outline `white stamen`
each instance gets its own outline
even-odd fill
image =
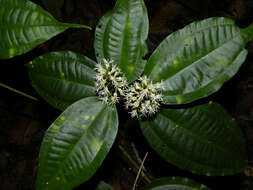
[[[126,102],[125,106],[126,108],[131,110],[130,113],[132,117],[143,117],[152,115],[157,112],[163,99],[163,95],[161,94],[161,90],[162,84],[158,83],[154,84],[145,76],[141,77],[128,88],[125,94],[125,98]]]

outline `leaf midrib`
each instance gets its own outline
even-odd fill
[[[131,6],[130,3],[132,2],[127,3],[128,7],[125,9],[128,10],[124,13],[126,13],[125,19],[126,21],[122,24],[123,26],[121,32],[122,33],[121,38],[119,46],[118,44],[120,50],[121,50],[117,56],[119,60],[119,64],[122,69],[126,72],[129,73],[127,70],[126,66],[124,67],[122,65],[123,60],[124,56],[122,56],[124,53],[124,51],[122,51],[123,47],[125,47],[126,35],[124,34],[128,32],[128,31],[126,27],[129,20],[130,19],[129,10]],[[110,23],[111,23],[113,19],[113,16],[115,12],[115,10],[110,14],[108,14],[110,17],[107,21],[105,25],[106,25],[104,30],[105,32],[108,28],[109,27],[114,27],[109,24]],[[107,54],[107,50],[104,46],[106,40],[103,36],[103,49],[102,51],[104,55]],[[137,48],[138,53],[136,54],[141,54],[142,42]],[[134,72],[128,77],[129,79],[133,78]],[[141,41],[141,37],[139,35],[139,41]],[[131,65],[136,65],[135,63],[131,63]],[[138,32],[141,33],[142,33],[140,29]],[[138,60],[134,61],[137,62],[138,62]],[[130,65],[129,62],[128,65]],[[114,21],[117,22],[119,21]]]
[[[189,130],[179,123],[178,123],[175,121],[171,119],[168,119],[166,115],[161,112],[160,111],[160,115],[166,119],[166,120],[170,121],[176,125],[184,131],[186,131],[189,135],[190,136],[195,137],[193,138],[197,141],[199,140],[203,142],[204,144],[209,145],[216,147],[216,148],[221,150],[221,151],[226,153],[231,156],[235,156],[235,155],[223,148],[223,147],[213,143],[212,141],[204,139],[205,138],[200,138],[202,137]]]
[[[70,147],[68,152],[67,150],[67,153],[65,157],[59,165],[63,165],[67,160],[68,162],[68,157],[69,159],[70,155],[73,151],[77,145],[78,144],[79,144],[82,139],[84,135],[84,133],[81,135],[80,135],[76,142],[71,146],[71,149]],[[96,118],[94,118],[94,119],[90,124],[88,130],[94,125],[94,123],[96,120],[102,113],[106,108],[107,107],[103,105],[103,106],[99,112],[98,113]],[[50,182],[50,181],[55,179],[56,175],[57,177],[61,170],[61,167],[59,167],[55,173],[53,174],[55,175],[50,176],[49,180],[50,179],[52,179],[47,181]]]
[[[200,58],[196,59],[195,61],[183,68],[183,69],[176,72],[168,78],[166,78],[166,80],[170,79],[172,77],[176,74],[182,71],[186,68],[190,66],[201,59],[202,59],[208,55],[209,54],[218,49],[224,45],[228,42],[232,40],[233,38],[237,37],[237,35],[240,34],[240,31],[238,31],[238,34],[236,35],[235,35],[230,39],[226,41],[220,46],[211,50],[205,54]],[[218,24],[214,24],[207,27],[204,27],[191,34],[183,36],[185,37],[183,38],[188,37],[190,37],[196,35],[198,33],[202,32],[206,30],[208,30],[215,26],[223,26],[221,27],[228,26],[232,26],[233,28],[233,24],[224,24],[216,25]],[[149,75],[149,76],[153,74],[152,73],[156,70],[154,68],[159,66],[161,64],[155,64],[152,69],[152,70]],[[155,55],[156,51],[156,49],[154,53]],[[182,28],[181,30],[183,30]],[[163,45],[162,43],[161,45]],[[159,49],[159,46],[158,47]]]
[[[217,84],[217,80],[219,82],[220,77],[224,75],[223,74],[227,72],[227,70],[224,70],[224,71],[220,73],[220,74],[216,76],[214,80],[210,81],[207,83],[203,85],[200,88],[199,87],[197,91],[200,91],[204,89],[209,87],[209,86],[213,84]],[[174,98],[179,95],[183,95],[184,96],[189,95],[195,93],[196,93],[196,89],[195,91],[192,91],[185,93],[184,92],[179,94],[171,95],[168,93],[171,91],[164,92],[162,93],[166,96],[170,97],[174,97]],[[233,59],[235,60],[230,61],[233,62],[226,68],[230,68],[231,65],[233,65],[234,61],[237,59],[241,52],[242,52],[243,48],[241,49],[240,50],[236,55],[237,56]],[[170,78],[168,79],[166,80],[168,80],[172,79]],[[202,95],[200,98],[203,97]]]
[[[220,46],[219,47],[212,50],[202,57],[196,60],[182,69],[183,70],[179,70],[179,71],[174,73],[174,74],[167,78],[166,79],[164,82],[166,82],[168,80],[173,79],[171,78],[175,77],[182,72],[185,72],[183,71],[187,70],[192,66],[196,64],[202,59],[203,59],[211,54],[215,51],[221,48],[228,43],[232,41],[232,39],[236,38],[237,37],[239,36],[237,35],[232,38],[226,41]],[[237,54],[238,55],[240,52]],[[239,32],[238,34],[240,34]]]
[[[177,158],[182,158],[180,159],[181,161],[186,160],[188,162],[189,162],[194,165],[194,168],[197,169],[197,172],[194,172],[191,168],[190,171],[192,171],[193,173],[200,173],[198,172],[204,173],[208,173],[203,171],[200,167],[202,167],[200,166],[208,168],[213,171],[209,172],[215,175],[216,175],[221,172],[221,168],[220,167],[216,167],[205,164],[200,163],[199,161],[197,162],[191,159],[186,159],[184,156],[183,159],[180,153],[179,153],[175,150],[169,147],[167,143],[165,143],[163,142],[166,142],[162,140],[158,134],[154,129],[151,129],[149,132],[154,134],[157,141],[158,139],[159,143],[162,143],[166,144],[166,146],[172,151],[174,155],[175,154]],[[239,169],[238,168],[233,170],[229,168],[223,168],[228,171],[226,172],[232,173],[230,172],[235,170],[238,171],[242,171]],[[184,166],[177,166],[183,169],[189,168],[184,164]],[[165,158],[163,153],[159,150],[160,151],[157,151],[162,153],[164,158],[167,160],[167,158]],[[173,163],[178,162],[173,159],[173,160]],[[146,126],[147,129],[150,126]],[[155,127],[157,127],[156,124]],[[150,143],[151,145],[153,144],[151,143]]]

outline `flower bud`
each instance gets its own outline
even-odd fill
[[[161,93],[162,87],[162,83],[158,83],[154,84],[152,84],[151,80],[150,82],[146,76],[142,77],[141,77],[135,82],[131,85],[129,87],[126,91],[125,96],[126,104],[125,102],[125,107],[130,110],[130,113],[132,117],[138,117],[136,118],[150,116],[156,113],[158,110],[163,99],[163,95]]]
[[[127,81],[125,77],[120,71],[120,70],[117,66],[113,64],[113,61],[109,61],[105,59],[104,58],[102,64],[97,64],[95,69],[96,73],[95,78],[95,86],[97,94],[104,103],[109,105],[118,103],[120,99],[120,95],[123,96],[125,95],[125,90],[127,86]]]

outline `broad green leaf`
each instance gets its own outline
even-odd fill
[[[71,27],[76,28],[90,28],[84,25],[73,24],[61,23],[54,19],[48,12],[44,10],[39,6],[27,0],[0,0],[0,42],[0,59],[5,59],[13,57],[27,52],[31,50],[40,44]]]
[[[113,143],[117,133],[118,125],[118,118],[116,108],[105,105],[95,97],[90,97],[78,101],[66,109],[53,123],[47,131],[45,135],[40,149],[38,174],[36,186],[37,190],[54,190],[58,189],[65,190],[70,190],[88,180],[97,170],[108,153]]]
[[[80,99],[83,98],[96,95],[95,94],[94,82],[95,72],[93,69],[96,63],[84,56],[68,51],[60,51],[46,54],[37,58],[28,64],[27,64],[29,75],[33,86],[38,93],[50,104],[56,108],[63,110],[71,104]]]
[[[215,92],[228,80],[236,73],[246,58],[247,52],[244,48],[245,42],[241,34],[240,29],[236,26],[232,20],[224,18],[210,18],[202,21],[195,22],[178,31],[171,34],[161,43],[148,60],[144,73],[146,75],[155,82],[164,81],[164,88],[163,92],[164,96],[164,103],[169,104],[181,104],[191,102],[200,98],[205,97]]]
[[[213,103],[198,106],[186,109],[162,109],[160,113],[151,121],[145,121],[141,122],[141,129],[148,142],[157,153],[166,160],[176,166],[194,173],[206,175],[229,175],[241,172],[247,167],[247,157],[244,139],[241,130],[237,126],[235,121],[226,112],[220,105]]]
[[[169,178],[161,178],[153,181],[149,184],[140,189],[141,190],[210,190],[207,187],[192,180],[186,178],[176,177],[171,177]]]
[[[126,76],[129,82],[133,81],[140,76],[143,71],[145,65],[145,61],[141,58],[147,53],[147,49],[145,41],[147,39],[148,31],[148,20],[147,11],[143,0],[118,0],[113,10],[104,15],[99,22],[96,28],[94,45],[96,57],[98,62],[101,62],[103,58],[115,61],[113,62],[118,65],[121,70]]]
[[[113,188],[109,185],[102,181],[97,185],[96,190],[113,190]]]

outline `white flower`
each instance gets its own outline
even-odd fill
[[[108,104],[114,104],[118,103],[120,99],[120,95],[123,96],[125,95],[125,90],[127,86],[127,81],[124,75],[121,73],[119,68],[115,65],[114,65],[112,60],[109,61],[105,59],[104,58],[102,64],[97,64],[95,69],[96,73],[95,78],[95,86],[97,94],[103,102],[103,103]]]
[[[162,88],[162,83],[158,83],[154,84],[145,76],[141,77],[135,82],[126,90],[125,97],[126,102],[125,105],[126,109],[129,109],[132,117],[144,117],[149,116],[155,114],[158,110],[163,99],[163,95],[161,93]]]

